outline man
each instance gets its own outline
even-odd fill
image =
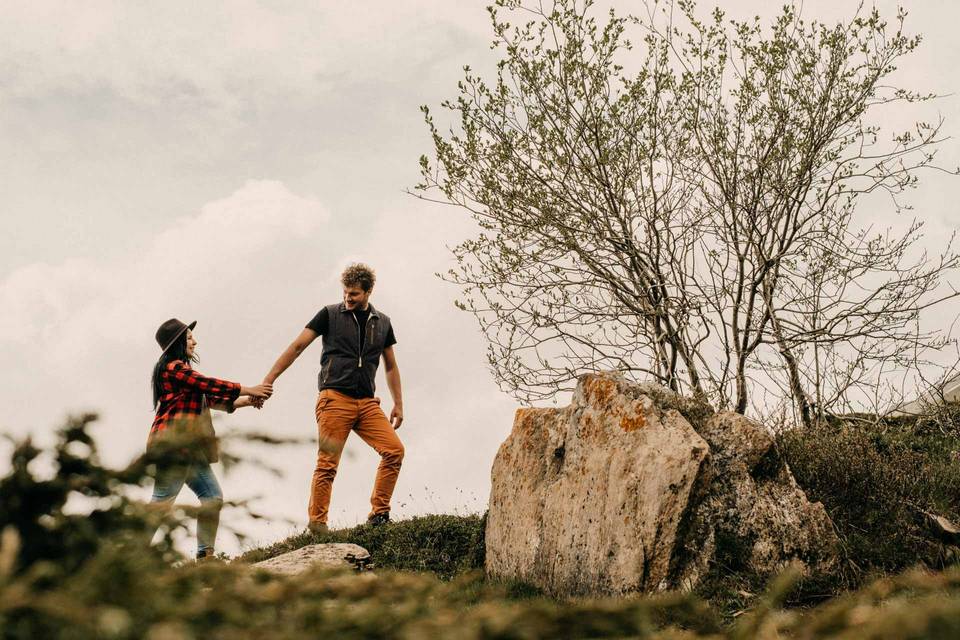
[[[368,524],[377,525],[389,523],[390,502],[404,455],[404,448],[395,431],[403,423],[403,408],[400,376],[393,347],[396,341],[389,317],[374,308],[369,301],[375,281],[374,271],[365,264],[350,264],[342,274],[343,302],[323,307],[280,356],[264,379],[264,384],[272,384],[318,336],[322,336],[321,368],[318,377],[319,394],[315,412],[319,433],[319,449],[316,467],[313,474],[308,512],[310,531],[318,532],[326,531],[332,485],[347,437],[352,429],[381,456],[372,495]],[[381,410],[379,398],[374,397],[376,372],[382,356],[384,362],[387,384],[394,403],[389,421]]]

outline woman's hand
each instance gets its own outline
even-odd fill
[[[266,383],[262,383],[252,387],[241,387],[240,396],[249,396],[257,398],[267,399],[271,396],[273,391],[272,384]]]
[[[241,396],[233,402],[233,406],[235,410],[236,409],[251,406],[257,406],[252,398],[248,396]],[[260,408],[259,406],[256,408]]]

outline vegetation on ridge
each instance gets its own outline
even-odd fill
[[[657,638],[836,637],[953,637],[960,632],[960,567],[945,567],[956,549],[938,542],[898,503],[912,503],[954,515],[959,503],[946,489],[957,477],[955,422],[840,423],[822,427],[825,432],[793,431],[780,438],[783,451],[812,496],[819,490],[847,548],[848,572],[827,582],[804,580],[792,569],[767,586],[751,575],[717,573],[694,593],[669,593],[654,597],[555,600],[525,585],[497,583],[483,577],[483,518],[476,516],[427,515],[377,528],[363,526],[316,535],[304,533],[262,549],[251,550],[231,563],[172,563],[176,553],[166,544],[148,548],[141,510],[123,497],[124,489],[146,465],[114,472],[101,466],[86,429],[93,416],[70,420],[52,454],[58,471],[51,479],[36,478],[29,463],[44,453],[24,442],[14,450],[13,471],[0,482],[0,638],[117,638],[162,637],[301,638],[316,635],[356,638],[444,637],[461,638],[633,637]],[[313,570],[299,577],[276,576],[251,569],[250,563],[317,541],[350,541],[369,548],[378,567],[374,574]],[[67,514],[63,507],[74,492],[96,498],[89,514]],[[920,563],[928,568],[890,577],[883,572]],[[906,526],[893,544],[878,538]],[[906,460],[921,467],[899,467]]]
[[[315,534],[307,531],[266,547],[251,550],[239,557],[238,561],[254,563],[297,549],[308,544],[335,542],[347,542],[360,545],[370,552],[378,568],[388,568],[392,570],[427,572],[448,580],[466,572],[484,568],[484,532],[485,518],[479,516],[429,515],[396,522],[384,527],[372,527],[365,525]]]

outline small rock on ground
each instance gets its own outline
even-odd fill
[[[347,543],[325,543],[308,545],[296,550],[282,554],[254,564],[253,566],[277,573],[288,575],[298,575],[317,565],[332,567],[341,567],[352,566],[346,557],[351,554],[358,559],[369,558],[370,554],[366,549],[355,544]]]

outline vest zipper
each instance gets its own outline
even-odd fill
[[[358,329],[358,368],[362,368],[362,348],[361,329],[358,320],[354,312],[351,314],[354,319]]]

